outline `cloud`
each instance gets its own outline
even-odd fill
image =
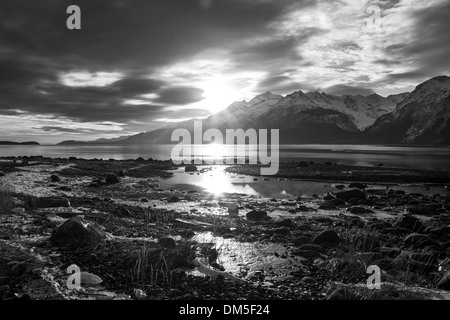
[[[98,0],[61,0],[31,1],[1,0],[0,5],[0,112],[1,121],[11,121],[8,130],[0,127],[0,135],[11,134],[12,123],[26,115],[35,119],[27,134],[47,135],[50,141],[52,134],[65,135],[59,128],[74,130],[93,124],[99,134],[108,131],[97,123],[108,121],[116,124],[114,128],[121,135],[137,131],[146,131],[162,125],[160,119],[174,120],[205,116],[221,110],[236,100],[248,100],[257,94],[267,91],[284,94],[299,90],[310,91],[325,87],[333,93],[369,94],[374,91],[383,95],[410,90],[420,82],[437,75],[450,74],[450,61],[447,56],[450,51],[449,20],[446,13],[450,11],[450,2],[442,0],[386,0],[364,1],[342,0],[334,2],[322,0]],[[73,3],[81,8],[82,30],[66,29],[66,8]],[[381,6],[381,28],[373,30],[367,27],[368,4]],[[66,131],[67,135],[86,134]]]
[[[170,87],[168,88],[164,88],[158,91],[159,98],[155,99],[156,102],[177,105],[184,105],[197,102],[202,100],[205,98],[201,95],[205,92],[202,89],[189,87]]]
[[[342,95],[359,95],[366,96],[370,95],[374,93],[374,91],[365,87],[354,86],[352,85],[341,84],[339,85],[335,85],[324,89],[324,93],[325,92],[329,94],[341,96]]]

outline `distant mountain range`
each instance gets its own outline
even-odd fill
[[[37,142],[32,141],[26,142],[20,142],[4,141],[0,141],[0,145],[41,145]]]
[[[348,95],[338,96],[317,92],[304,93],[297,91],[284,97],[267,92],[248,101],[234,102],[227,109],[202,120],[203,129],[216,128],[225,131],[225,129],[280,129],[280,144],[309,143],[368,143],[397,144],[450,144],[450,77],[440,76],[431,79],[417,86],[414,91],[385,97],[375,94],[366,96],[358,95]],[[193,119],[167,127],[135,135],[113,139],[100,139],[92,142],[64,141],[60,145],[77,144],[112,144],[135,145],[158,143],[171,143],[171,135],[174,129],[183,128],[193,132]]]

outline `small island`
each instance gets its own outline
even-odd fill
[[[0,141],[0,145],[40,145],[39,143],[34,141],[22,142],[5,141]]]

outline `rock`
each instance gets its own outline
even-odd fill
[[[142,198],[138,201],[146,203],[147,202],[148,202],[150,201],[146,198]]]
[[[335,188],[339,190],[341,190],[345,189],[345,185],[336,185]]]
[[[408,211],[413,214],[423,215],[428,216],[437,215],[438,213],[438,211],[434,206],[430,205],[413,205],[415,206],[410,206],[408,207]]]
[[[292,220],[290,219],[285,219],[280,221],[279,221],[275,223],[278,226],[282,227],[295,228],[296,226]]]
[[[229,207],[228,208],[228,213],[230,216],[237,217],[239,214],[239,207],[237,205],[233,205]]]
[[[375,213],[372,210],[361,207],[352,207],[350,210],[351,213],[354,214],[362,214]]]
[[[247,213],[246,216],[248,220],[266,220],[271,219],[268,215],[266,211],[254,210]]]
[[[344,201],[349,201],[349,200],[354,198],[356,199],[360,199],[365,200],[366,198],[366,194],[362,191],[358,189],[350,189],[352,190],[348,190],[337,192],[336,194],[336,198],[337,198]]]
[[[291,232],[289,228],[285,227],[283,227],[275,229],[271,232],[273,232],[273,234],[282,235],[286,235],[284,236],[290,235]]]
[[[326,202],[322,204],[319,208],[319,209],[326,210],[335,210],[337,209],[336,205],[332,204],[334,203],[328,202]]]
[[[119,178],[114,174],[113,173],[109,173],[108,175],[107,173],[106,179],[106,183],[109,184],[115,184],[120,182]]]
[[[363,201],[363,200],[355,198],[351,198],[353,199],[348,200],[348,203],[351,205],[357,205],[365,203]]]
[[[197,166],[193,165],[187,165],[185,168],[185,172],[194,172],[198,171],[198,170]]]
[[[439,282],[437,286],[440,290],[441,289],[445,290],[450,291],[450,271],[447,271],[444,275]]]
[[[367,185],[363,183],[353,182],[348,185],[348,188],[353,188],[360,189],[364,190],[363,189],[367,188]]]
[[[4,176],[5,175],[4,172],[0,171],[0,177]]]
[[[52,244],[58,247],[72,247],[77,248],[101,243],[106,239],[106,235],[104,231],[96,223],[88,222],[81,218],[77,217],[71,219],[67,221],[55,230],[51,236],[50,240]]]
[[[410,230],[414,232],[419,232],[423,230],[424,228],[422,222],[417,218],[413,216],[402,216],[399,221],[398,221],[393,225],[397,228],[404,228]]]
[[[80,275],[80,284],[84,286],[96,286],[103,282],[103,280],[98,276],[94,274],[86,272],[81,272]]]
[[[329,201],[335,199],[332,195],[328,195],[324,197],[323,196],[323,200]]]
[[[172,203],[178,202],[181,200],[176,196],[171,196],[167,198],[167,202]]]
[[[310,239],[308,237],[304,236],[301,236],[296,238],[292,241],[295,246],[300,246],[302,245],[310,242]]]
[[[134,289],[133,294],[133,298],[137,300],[145,300],[147,299],[147,295],[143,290],[139,289]]]
[[[408,235],[404,240],[405,244],[407,245],[419,247],[424,247],[430,245],[432,246],[437,245],[437,242],[427,235],[415,233]]]
[[[307,206],[301,205],[297,207],[296,210],[297,211],[301,212],[305,212],[309,211],[309,208]]]
[[[334,199],[327,202],[328,203],[332,204],[336,206],[340,206],[345,205],[345,202],[339,199]]]
[[[37,198],[35,202],[36,207],[41,208],[47,208],[66,207],[70,207],[70,202],[68,199],[61,197],[40,197],[42,198]]]
[[[52,182],[59,182],[61,181],[59,177],[55,174],[52,174],[50,178]]]
[[[306,284],[314,284],[318,282],[313,278],[311,277],[303,277],[301,281]]]
[[[332,230],[327,230],[322,232],[315,237],[314,236],[313,242],[317,244],[329,243],[333,244],[337,244],[340,242],[340,238],[336,232]]]
[[[196,234],[193,230],[189,229],[178,229],[177,232],[179,235],[183,237],[188,239],[193,237]]]

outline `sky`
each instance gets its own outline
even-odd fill
[[[330,94],[371,94],[375,92],[384,96],[413,90],[419,83],[437,75],[450,75],[450,0],[383,0],[373,1],[337,0],[82,0],[0,0],[0,140],[23,141],[33,140],[47,145],[66,140],[91,140],[129,135],[154,129],[191,118],[204,118],[224,109],[234,101],[251,100],[254,96],[268,91],[284,95],[297,91],[323,91]],[[69,30],[65,24],[70,15],[66,12],[68,5],[78,5],[81,11],[81,29]]]

